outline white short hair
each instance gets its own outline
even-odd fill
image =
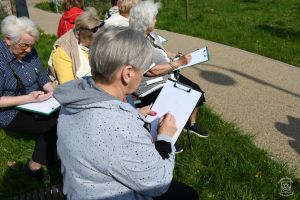
[[[143,32],[147,31],[148,28],[152,28],[150,27],[153,26],[154,19],[156,16],[158,12],[160,5],[159,3],[155,3],[151,0],[146,0],[148,1],[141,1],[130,10],[129,21],[129,27],[135,30],[141,31]]]
[[[18,17],[11,15],[4,18],[1,24],[1,30],[2,34],[6,37],[8,37],[14,42],[19,42],[21,38],[22,34],[28,34],[34,38],[36,42],[39,38],[39,32],[34,22],[28,18],[26,17]]]
[[[94,78],[103,80],[107,82],[111,81],[116,71],[122,66],[127,64],[131,65],[136,69],[142,69],[144,72],[151,65],[152,61],[152,49],[151,45],[142,32],[131,29],[124,27],[109,27],[109,28],[100,30],[97,34],[93,41],[92,45],[90,48],[89,57],[90,65],[92,70],[92,74]]]

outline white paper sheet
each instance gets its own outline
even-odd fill
[[[54,98],[53,97],[49,99],[42,102],[33,103],[29,103],[16,106],[17,109],[24,110],[31,112],[39,113],[40,114],[45,115],[49,115],[60,107],[60,105],[58,101]]]
[[[204,62],[209,60],[208,48],[206,47],[199,49],[190,53],[192,57],[191,61],[186,65],[176,68],[174,71],[187,67],[197,64]]]
[[[178,83],[177,82],[175,86],[175,81],[168,80],[165,84],[163,88],[152,107],[153,111],[157,112],[157,116],[147,116],[146,119],[151,125],[151,134],[155,142],[157,135],[157,130],[159,118],[166,114],[166,113],[170,113],[175,116],[177,128],[177,131],[173,137],[172,143],[174,144],[178,138],[197,103],[202,94],[199,92],[184,86]]]

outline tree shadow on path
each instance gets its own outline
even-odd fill
[[[257,78],[253,76],[247,74],[243,72],[233,69],[229,69],[225,67],[218,65],[217,65],[205,63],[201,65],[212,67],[213,67],[225,70],[233,73],[237,75],[241,76],[245,78],[253,81],[259,84],[270,87],[277,90],[293,96],[296,97],[300,98],[300,94],[288,90],[280,87],[268,82]],[[218,74],[218,76],[216,76],[208,75],[210,71],[203,70],[198,67],[194,67],[192,68],[196,69],[201,72],[200,75],[202,77],[208,81],[210,82],[219,84],[224,85],[232,85],[236,84],[236,81],[230,77],[226,75],[222,74],[218,72],[213,72],[214,74]],[[222,84],[222,79],[225,80],[227,79],[228,80],[224,82],[227,84]],[[214,80],[217,79],[220,78],[220,80]],[[202,71],[204,72],[202,75]]]
[[[287,136],[294,139],[289,139],[289,144],[299,155],[300,153],[300,118],[298,118],[291,116],[287,116],[288,122],[288,124],[283,123],[279,122],[275,122],[274,125],[277,130]]]
[[[217,85],[229,86],[236,85],[236,81],[232,78],[229,76],[218,72],[206,70],[201,69],[201,77],[208,81],[212,83],[219,84]]]

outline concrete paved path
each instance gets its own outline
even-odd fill
[[[235,48],[201,39],[183,35],[161,30],[156,31],[169,40],[165,44],[166,48],[173,51],[188,52],[204,46],[208,47],[210,55],[210,62],[185,69],[180,72],[186,76],[197,82],[206,93],[207,103],[210,106],[227,121],[232,121],[248,133],[255,135],[255,143],[260,147],[265,149],[273,155],[288,163],[289,167],[298,167],[297,173],[300,178],[300,68],[295,67],[278,61]],[[29,9],[30,17],[46,32],[55,35],[60,15],[55,14],[39,10],[32,7],[32,3],[40,0],[27,0]]]
[[[44,31],[49,34],[57,34],[57,29],[59,20],[61,16],[61,14],[58,14],[45,11],[38,9],[33,7],[35,3],[37,3],[41,1],[39,0],[27,0],[27,3],[29,15],[30,17],[37,25],[39,27]]]

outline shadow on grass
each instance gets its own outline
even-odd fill
[[[0,198],[1,200],[6,199],[12,199],[12,197],[23,195],[27,193],[28,192],[32,192],[40,189],[45,188],[45,186],[37,181],[33,178],[25,173],[23,169],[24,163],[22,162],[16,162],[13,166],[7,167],[7,168],[4,175],[1,180],[0,186]],[[50,169],[47,169],[51,179],[51,185],[61,185],[62,181],[62,178],[60,173],[59,166]]]
[[[0,190],[0,198],[3,199],[10,199],[13,197],[27,192],[42,187],[42,185],[29,176],[23,171],[23,167],[24,163],[20,162],[17,162],[16,164],[10,167],[8,167],[4,175],[0,184],[1,185]]]
[[[300,118],[298,118],[291,116],[287,116],[288,122],[288,124],[283,123],[279,122],[275,122],[274,125],[277,130],[289,137],[294,138],[289,140],[289,144],[299,155],[300,153]]]
[[[295,40],[300,38],[300,31],[296,31],[287,29],[285,28],[277,27],[270,25],[266,24],[262,24],[255,27],[258,29],[267,32],[271,34],[280,38],[286,38],[290,39]]]
[[[5,131],[6,135],[11,138],[20,139],[22,139],[26,141],[32,140],[36,140],[37,138],[38,137],[28,134],[24,134],[10,131],[4,130],[2,131]]]

